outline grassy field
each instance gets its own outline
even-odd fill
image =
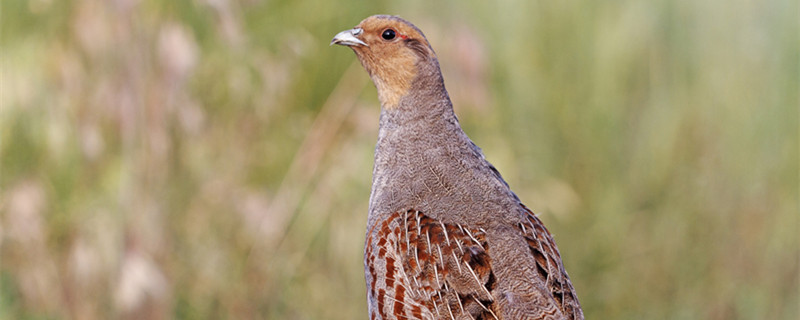
[[[588,319],[800,319],[800,230],[799,149],[800,34],[798,3],[790,0],[626,1],[417,1],[405,2],[209,0],[1,0],[0,16],[0,319],[367,319],[362,249],[379,108],[374,87],[350,50],[327,45],[334,34],[377,12],[402,15],[424,30],[438,55],[462,125],[528,206],[540,215],[555,237]]]

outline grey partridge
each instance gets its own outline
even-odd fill
[[[354,28],[336,34],[331,43],[351,47],[377,88],[381,106],[380,125],[376,149],[367,226],[364,261],[370,319],[583,319],[583,312],[552,237],[537,216],[524,206],[500,175],[462,130],[453,111],[436,55],[422,32],[410,22],[395,16],[378,15],[369,17]]]

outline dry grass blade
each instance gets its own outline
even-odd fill
[[[303,141],[292,161],[290,166],[283,178],[277,192],[271,201],[266,213],[259,225],[259,229],[263,229],[265,223],[271,223],[270,229],[279,230],[279,234],[270,239],[264,239],[270,251],[280,246],[288,228],[288,224],[301,202],[302,196],[309,189],[309,185],[312,179],[317,173],[319,167],[331,146],[334,138],[348,115],[356,103],[356,99],[367,83],[367,78],[362,73],[360,66],[356,60],[348,68],[339,80],[337,85],[326,100],[314,121],[309,132]],[[248,255],[248,260],[252,253],[251,251]]]

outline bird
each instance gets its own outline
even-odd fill
[[[495,168],[461,128],[450,100],[436,54],[420,29],[405,19],[390,15],[374,15],[363,20],[356,27],[337,33],[330,43],[351,48],[376,87],[381,107],[365,238],[364,261],[369,319],[584,319],[583,312],[554,240],[539,218],[523,204]]]

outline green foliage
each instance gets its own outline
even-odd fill
[[[349,49],[328,46],[331,36],[373,13],[397,13],[423,29],[437,52],[462,125],[528,205],[540,215],[555,236],[588,319],[798,319],[800,310],[800,219],[798,201],[798,91],[800,80],[797,3],[792,1],[474,1],[414,2],[266,1],[4,0],[0,5],[0,213],[0,319],[367,319],[362,254],[372,160],[379,109],[374,88]]]

